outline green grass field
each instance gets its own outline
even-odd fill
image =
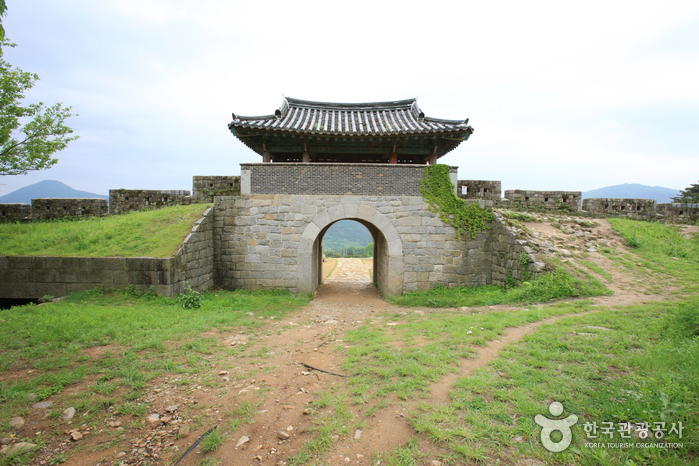
[[[516,288],[441,289],[409,296],[396,304],[434,307],[419,313],[407,308],[373,314],[371,318],[332,338],[338,342],[334,350],[342,362],[342,372],[349,376],[317,394],[310,405],[303,446],[287,458],[289,464],[324,464],[324,457],[336,447],[335,435],[346,439],[384,408],[412,407],[405,417],[415,433],[407,443],[366,459],[386,465],[422,465],[437,459],[445,465],[535,464],[574,465],[697,465],[699,449],[699,238],[685,239],[672,226],[612,219],[611,223],[633,249],[633,255],[619,249],[606,252],[612,266],[642,280],[659,280],[658,288],[673,287],[661,301],[641,299],[634,305],[601,304],[587,297],[608,295],[609,291],[597,281],[576,271],[554,273]],[[9,418],[30,412],[33,400],[57,400],[50,412],[62,440],[61,410],[74,405],[82,421],[96,429],[104,425],[108,407],[136,424],[148,413],[149,405],[143,402],[148,382],[161,375],[180,379],[189,386],[222,387],[211,369],[218,360],[239,360],[246,379],[277,371],[272,353],[292,349],[275,346],[269,319],[280,319],[309,302],[309,297],[280,292],[205,292],[201,309],[182,309],[177,299],[163,298],[129,289],[118,292],[93,291],[75,294],[52,304],[23,306],[0,312],[0,437],[10,436]],[[490,363],[455,382],[443,404],[429,397],[432,384],[460,371],[460,364],[511,329],[553,318],[520,340],[505,346]],[[278,393],[260,391],[258,397],[226,412],[217,434],[203,445],[198,465],[217,464],[220,444],[233,441],[232,432],[256,420],[259,404],[278,397]],[[577,415],[570,447],[556,454],[543,448],[535,415],[553,416],[547,411],[552,401],[563,403],[563,416]],[[590,447],[587,442],[641,442],[637,435],[625,440],[617,428],[626,423],[651,425],[649,441],[682,445],[678,448]],[[228,335],[244,331],[251,348],[258,342],[263,346],[255,351],[220,344],[220,338],[208,335],[213,326]],[[458,307],[501,303],[512,305],[496,312],[461,312]],[[585,429],[589,426],[612,423],[615,429],[611,439]],[[0,466],[31,463],[32,453],[12,458],[0,458]],[[104,355],[96,359],[84,353],[91,348],[104,348]],[[665,437],[655,439],[657,422],[666,425]],[[83,384],[83,390],[69,395],[65,389]],[[633,275],[639,268],[638,263],[653,274]],[[682,437],[669,427],[683,424]]]
[[[184,239],[189,234],[194,223],[211,204],[193,204],[188,206],[168,207],[156,210],[129,213],[122,215],[71,221],[64,220],[28,223],[24,224],[0,224],[0,255],[28,256],[33,255],[99,257],[141,257],[166,257],[173,256]]]

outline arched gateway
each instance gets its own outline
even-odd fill
[[[374,280],[384,295],[395,295],[405,291],[429,289],[436,283],[447,285],[475,285],[502,281],[505,277],[500,269],[509,256],[498,249],[504,234],[499,227],[479,233],[477,237],[457,239],[455,230],[441,221],[438,214],[430,210],[421,195],[420,182],[424,179],[426,167],[467,139],[473,131],[466,120],[443,120],[426,117],[414,99],[392,102],[349,104],[314,102],[285,98],[282,106],[271,115],[256,117],[234,116],[228,128],[247,146],[262,156],[262,163],[241,164],[240,196],[216,197],[214,213],[214,284],[226,288],[286,288],[294,292],[313,292],[321,281],[322,237],[333,222],[346,219],[356,220],[366,226],[374,238]],[[450,167],[450,179],[457,186],[456,167]]]

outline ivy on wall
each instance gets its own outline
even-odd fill
[[[489,227],[485,224],[493,221],[493,214],[482,207],[477,203],[467,204],[455,195],[454,188],[449,176],[449,165],[437,164],[425,167],[425,176],[421,183],[421,192],[431,211],[438,213],[442,222],[452,226],[456,229],[457,241],[463,233],[469,232],[471,238],[475,239],[477,232]]]

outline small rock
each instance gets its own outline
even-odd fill
[[[124,452],[119,452],[116,456],[117,459],[124,458],[127,454]]]
[[[432,466],[441,466],[442,464],[442,462],[437,460],[432,460],[431,462]]]
[[[4,438],[0,438],[0,445],[8,445],[11,443],[12,439],[11,437],[2,437]]]
[[[26,396],[28,400],[33,401],[37,399],[38,397],[39,396],[35,393],[30,393],[26,395]]]
[[[229,371],[221,370],[218,375],[222,376],[224,375],[228,375],[229,373]]]
[[[330,319],[324,322],[327,325],[332,325],[340,323],[338,321],[333,319]]]
[[[188,436],[190,432],[190,428],[188,424],[182,425],[179,429],[178,433],[180,437],[186,437]]]
[[[292,432],[294,428],[292,427],[294,426],[289,425],[286,430],[290,432],[291,430]]]
[[[304,408],[303,414],[306,414],[307,415],[312,413],[312,409],[310,408],[306,408],[305,410]]]
[[[6,456],[9,456],[34,450],[38,446],[32,443],[26,442],[19,442],[7,448],[5,452]]]
[[[157,414],[152,414],[147,417],[146,422],[147,420],[147,425],[151,427],[156,427],[160,425],[160,416]]]
[[[283,440],[287,440],[290,438],[289,434],[283,431],[278,431],[277,434],[278,439]]]
[[[523,442],[524,440],[525,439],[521,436],[519,436],[512,439],[516,442]]]
[[[111,423],[110,421],[110,426],[113,427],[119,427],[123,424],[121,422],[117,421],[112,421]]]
[[[76,409],[74,407],[70,407],[63,411],[64,412],[62,417],[63,421],[68,421],[72,419],[76,413]]]
[[[356,429],[354,435],[354,440],[359,440],[361,438],[362,432],[360,429]]]
[[[385,325],[390,326],[395,326],[398,324],[394,322],[390,322]]]
[[[33,406],[34,409],[44,409],[49,407],[52,406],[53,403],[50,401],[45,401],[47,402],[43,402],[35,403]]]
[[[165,408],[165,411],[169,413],[173,413],[178,410],[178,405],[172,405]]]
[[[172,417],[170,416],[163,416],[160,420],[162,423],[167,424],[172,420]]]
[[[10,420],[9,425],[14,429],[20,429],[24,426],[25,422],[23,418],[19,417],[14,417]]]
[[[230,382],[230,378],[227,376],[223,376],[221,380],[226,382]]]
[[[244,445],[245,444],[250,440],[249,437],[245,436],[242,436],[238,441],[235,447],[236,448],[237,448]]]
[[[337,442],[339,439],[339,435],[332,435],[331,438],[334,442]]]
[[[72,440],[74,441],[78,441],[82,439],[83,438],[83,434],[79,431],[71,431],[70,435]]]

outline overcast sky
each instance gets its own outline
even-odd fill
[[[636,183],[682,189],[699,180],[699,3],[695,1],[460,1],[323,1],[7,0],[8,10],[3,22],[8,37],[19,46],[5,51],[5,59],[27,71],[38,73],[41,79],[27,95],[28,100],[71,105],[78,116],[68,121],[80,138],[59,154],[56,167],[24,176],[0,176],[0,196],[45,179],[56,179],[80,190],[103,194],[114,188],[191,189],[193,175],[239,175],[241,162],[261,162],[261,157],[245,147],[227,128],[232,111],[239,115],[267,115],[280,106],[284,95],[300,99],[339,102],[387,101],[416,97],[427,117],[470,120],[475,134],[439,162],[459,166],[459,179],[501,180],[505,189],[588,190],[615,184]]]

